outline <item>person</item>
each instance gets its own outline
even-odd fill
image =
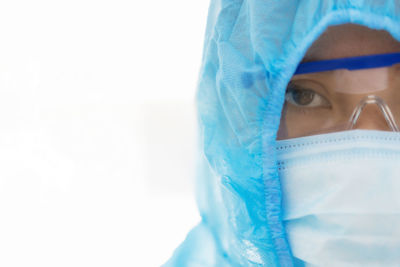
[[[200,129],[200,152],[197,189],[197,200],[202,220],[190,233],[165,266],[400,266],[400,182],[398,178],[400,171],[400,89],[400,3],[394,0],[384,1],[316,1],[212,0],[210,8],[197,99]]]

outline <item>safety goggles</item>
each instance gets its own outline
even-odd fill
[[[301,63],[289,83],[285,95],[285,102],[282,113],[280,126],[277,139],[285,139],[355,129],[371,129],[387,131],[399,131],[400,119],[400,52],[388,54],[374,55]]]

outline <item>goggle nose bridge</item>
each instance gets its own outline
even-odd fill
[[[397,125],[393,115],[390,109],[383,99],[375,95],[368,95],[362,99],[354,110],[349,120],[348,125],[348,130],[350,130],[354,128],[364,108],[368,105],[372,104],[376,104],[379,108],[383,115],[388,125],[391,129],[391,130],[395,132],[399,132],[399,128]]]

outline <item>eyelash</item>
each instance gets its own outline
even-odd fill
[[[285,94],[285,100],[292,105],[303,111],[308,109],[326,107],[324,108],[330,107],[330,104],[328,100],[323,96],[319,94],[313,90],[299,87],[298,85],[290,84],[289,83],[287,90]],[[303,105],[296,103],[296,100],[295,100],[293,95],[296,91],[302,93],[312,93],[311,101],[309,104]]]

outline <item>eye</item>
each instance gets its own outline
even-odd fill
[[[285,98],[286,101],[293,105],[300,107],[310,108],[319,107],[330,107],[330,104],[328,100],[324,97],[313,90],[301,87],[292,83],[289,83],[286,93]]]

